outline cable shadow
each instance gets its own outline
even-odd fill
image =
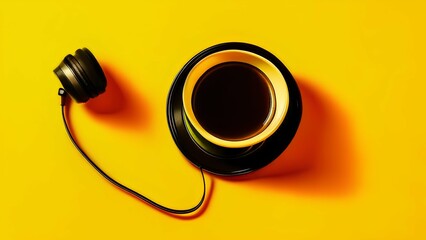
[[[149,207],[156,211],[158,211],[162,213],[167,216],[177,219],[184,220],[192,220],[197,218],[204,214],[208,207],[211,200],[215,185],[213,177],[212,179],[211,177],[210,186],[206,186],[207,191],[206,192],[205,198],[203,203],[200,207],[199,209],[192,213],[179,215],[180,214],[175,214],[164,211],[153,206],[143,201],[134,195],[129,193],[118,187],[114,185],[113,186],[118,190],[138,201],[140,201],[144,203]]]
[[[140,202],[144,203],[147,206],[166,215],[177,219],[186,220],[190,220],[195,219],[199,217],[204,214],[208,207],[211,200],[213,191],[214,191],[214,187],[215,183],[213,178],[211,178],[210,187],[206,186],[206,193],[203,204],[200,207],[200,208],[193,213],[182,215],[174,214],[167,212],[155,207],[152,205],[141,199],[135,195],[121,188],[107,180],[105,176],[101,178],[105,182],[111,185],[116,189],[125,194],[135,199]],[[66,120],[70,134],[72,135],[74,139],[76,144],[81,147],[82,151],[85,149],[80,145],[78,138],[73,134],[75,133],[74,129],[70,115],[71,108],[75,103],[68,98],[64,100],[66,101],[64,111],[64,120]],[[203,174],[206,176],[209,174],[205,173]]]
[[[212,194],[214,190],[215,184],[214,178],[211,178],[211,181],[210,186],[208,192],[206,192],[206,196],[204,201],[202,205],[197,211],[192,214],[184,215],[179,215],[173,214],[166,212],[162,212],[165,214],[171,217],[182,220],[192,220],[197,218],[204,214],[206,210],[207,210],[211,200]]]
[[[250,174],[234,178],[226,178],[226,180],[241,182],[249,182],[250,186],[259,187],[267,189],[285,191],[292,191],[300,194],[330,196],[345,196],[353,194],[357,189],[359,170],[356,161],[357,155],[354,147],[349,119],[342,108],[332,97],[310,84],[308,80],[298,76],[297,80],[302,97],[303,110],[301,123],[295,137],[289,146],[279,157],[266,167]]]
[[[106,123],[117,127],[126,128],[130,130],[141,129],[149,129],[151,122],[151,116],[148,102],[142,95],[135,92],[124,75],[118,72],[118,70],[105,63],[102,63],[102,68],[107,80],[107,84],[106,91],[102,94],[93,99],[91,99],[84,105],[86,109],[91,115],[102,123]]]

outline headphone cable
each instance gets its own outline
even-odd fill
[[[206,193],[206,186],[204,174],[202,167],[199,168],[201,173],[203,184],[203,194],[198,204],[192,208],[186,209],[177,209],[169,208],[158,203],[141,194],[130,188],[125,186],[111,177],[98,166],[85,152],[78,144],[72,134],[69,127],[66,119],[65,112],[66,99],[68,95],[65,90],[61,88],[58,93],[61,97],[61,103],[62,117],[65,128],[68,135],[70,139],[74,146],[79,152],[87,161],[91,165],[96,169],[98,173],[111,183],[126,192],[147,203],[154,207],[166,212],[174,214],[187,214],[195,211],[201,207],[204,201]]]

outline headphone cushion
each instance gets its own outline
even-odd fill
[[[89,78],[85,73],[82,67],[73,55],[67,55],[64,59],[64,63],[71,71],[72,72],[83,91],[91,98],[93,98],[97,96],[97,91],[91,82]]]
[[[78,63],[81,66],[82,74],[87,77],[85,78],[88,86],[94,90],[94,94],[98,95],[104,92],[107,84],[105,75],[100,65],[96,59],[93,55],[86,47],[82,49],[78,49],[75,53],[75,58]]]

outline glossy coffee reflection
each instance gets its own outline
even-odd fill
[[[260,132],[269,124],[271,114],[273,110],[273,91],[270,83],[266,75],[259,69],[249,64],[241,62],[226,62],[217,65],[207,70],[200,78],[195,86],[192,98],[192,106],[195,116],[203,128],[211,134],[219,138],[227,140],[241,140],[250,138]]]

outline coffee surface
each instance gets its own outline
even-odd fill
[[[236,62],[227,62],[215,66],[211,68],[203,74],[195,86],[192,101],[192,105],[195,116],[204,129],[216,137],[227,140],[241,140],[246,139],[255,135],[264,128],[265,123],[271,110],[271,96],[269,82],[265,74],[255,67],[246,63]]]

